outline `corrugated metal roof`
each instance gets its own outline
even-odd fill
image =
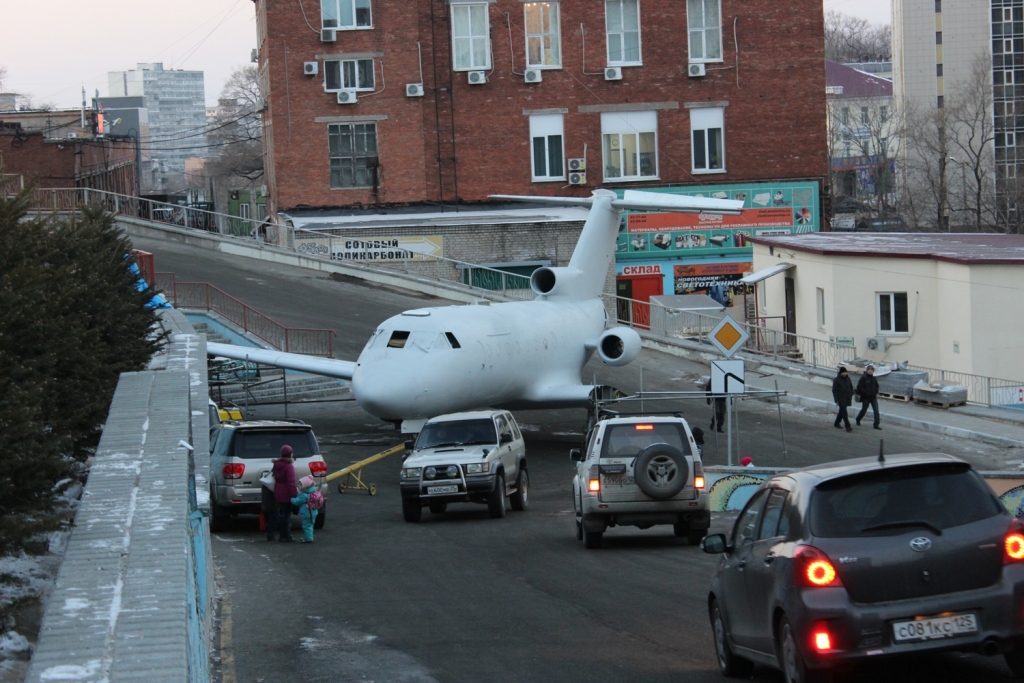
[[[929,259],[968,264],[1024,264],[1024,235],[1011,235],[964,233],[877,233],[861,234],[839,233],[809,233],[797,235],[774,237],[753,236],[746,238],[751,242],[786,250],[791,250],[830,256]]]

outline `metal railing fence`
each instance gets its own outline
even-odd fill
[[[928,383],[942,382],[961,385],[967,389],[967,399],[968,403],[993,407],[1009,407],[1024,409],[1024,381],[1004,379],[913,365],[907,365],[908,369],[928,372]]]
[[[176,281],[173,273],[157,272],[156,277],[157,287],[176,308],[205,310],[215,312],[236,325],[282,351],[317,356],[333,357],[333,338],[337,335],[332,329],[292,328],[284,325],[208,283]]]

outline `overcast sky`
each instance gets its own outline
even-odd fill
[[[255,47],[254,3],[250,0],[178,0],[172,4],[150,0],[95,0],[91,2],[52,0],[46,3],[18,2],[4,2],[3,18],[0,22],[0,65],[8,69],[3,90],[31,94],[35,104],[51,103],[59,107],[75,107],[81,104],[81,89],[84,85],[90,100],[98,88],[102,96],[107,96],[107,72],[131,69],[141,62],[163,62],[164,67],[205,71],[206,103],[214,105],[230,72],[248,63],[251,49]],[[879,23],[890,22],[890,0],[823,0],[826,11],[834,9]],[[317,0],[308,0],[316,8]]]

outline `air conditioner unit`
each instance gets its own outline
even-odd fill
[[[320,36],[321,42],[326,43],[332,43],[336,42],[336,29],[321,29]]]
[[[250,56],[251,62],[255,63],[259,61],[259,53],[258,49],[254,48],[252,48]]]
[[[314,61],[309,62],[303,62],[303,71],[305,75],[310,76],[314,76],[318,74],[318,62]]]
[[[487,75],[485,71],[469,71],[468,74],[468,84],[483,84],[487,83]]]
[[[585,172],[570,171],[569,176],[569,185],[586,185],[587,181]]]
[[[525,71],[524,78],[525,82],[530,83],[538,83],[542,81],[542,71],[539,69],[528,69]]]
[[[690,63],[688,69],[688,76],[692,78],[701,77],[706,76],[706,71],[705,64],[701,63]]]
[[[260,112],[264,111],[267,107],[265,100],[263,98],[257,97],[255,101],[254,110],[256,112]]]
[[[343,90],[337,92],[337,104],[355,104],[358,100],[356,91],[352,90]]]
[[[886,351],[887,345],[887,338],[883,336],[867,337],[867,348],[872,351]]]
[[[621,67],[606,67],[604,73],[605,81],[622,80],[622,71]]]
[[[78,134],[74,132],[69,132],[66,137],[69,139],[76,139],[78,136]]]
[[[409,97],[423,97],[425,92],[423,84],[419,83],[415,83],[411,84],[406,84],[406,95]]]
[[[574,159],[568,159],[568,167],[570,171],[586,171],[586,163],[585,159],[579,158]]]

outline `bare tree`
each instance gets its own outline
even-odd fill
[[[949,153],[949,143],[942,110],[937,110],[911,102],[904,113],[905,133],[898,166],[898,210],[912,228],[924,230],[946,230],[948,226],[948,189],[946,178]]]
[[[955,84],[945,112],[945,119],[949,135],[949,150],[948,162],[960,169],[947,168],[951,173],[948,184],[954,188],[949,199],[955,224],[972,227],[978,231],[997,224],[994,144],[996,133],[993,112],[993,94],[991,80],[991,58],[985,53],[975,58],[969,77]]]
[[[872,24],[868,21],[832,10],[825,14],[825,51],[827,61],[846,62],[890,59],[891,51],[891,27],[887,25]]]
[[[0,64],[0,92],[4,92],[4,85],[8,72],[7,68]]]
[[[899,149],[904,132],[904,122],[902,112],[894,106],[890,97],[830,97],[828,104],[828,141],[832,162],[831,180],[833,196],[859,194],[850,177],[857,169],[866,170],[873,189],[872,207],[882,216],[892,212],[895,202],[896,184],[892,169],[895,153]]]
[[[233,72],[222,90],[217,116],[208,136],[211,145],[217,145],[218,154],[206,167],[209,173],[228,185],[230,189],[253,186],[263,179],[262,121],[259,111],[261,99],[258,81],[258,69],[253,65],[247,65]]]

